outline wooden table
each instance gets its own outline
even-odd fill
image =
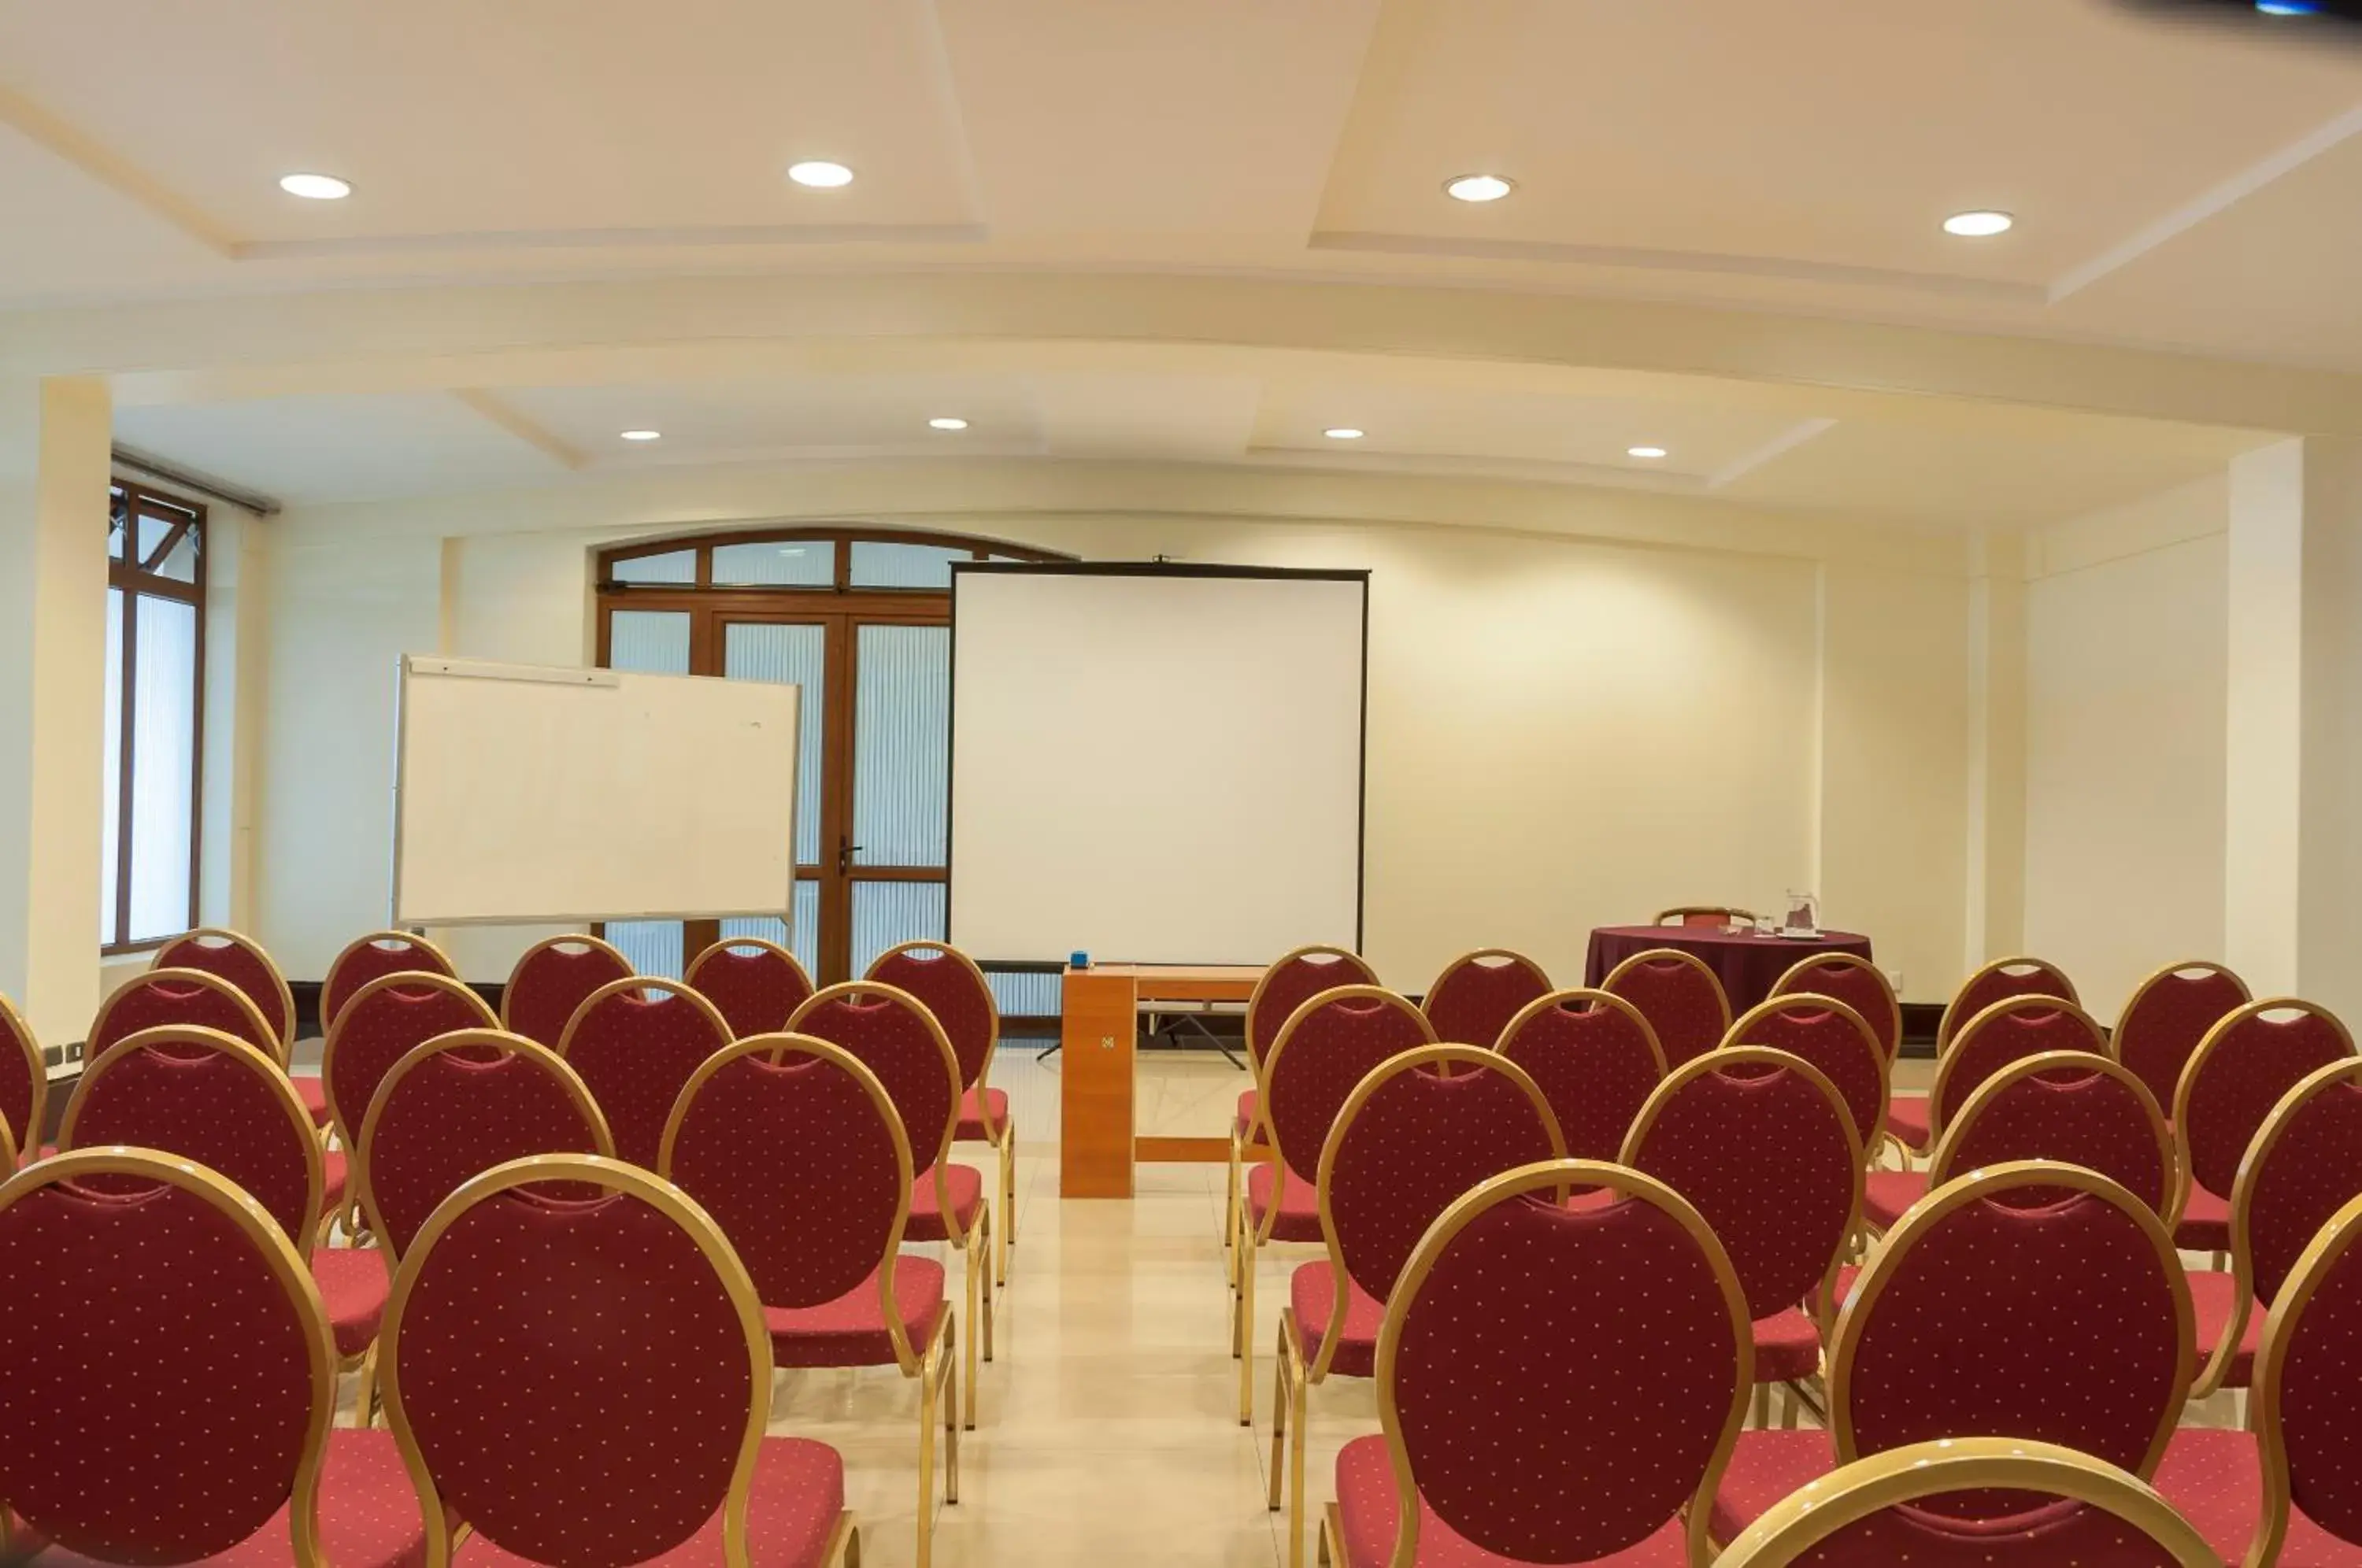
[[[1134,1108],[1137,1019],[1142,1002],[1203,1003],[1247,1001],[1263,972],[1261,966],[1102,965],[1065,971],[1062,989],[1061,1196],[1071,1198],[1131,1198],[1134,1165],[1139,1161],[1219,1161],[1228,1158],[1227,1138],[1135,1137]]]

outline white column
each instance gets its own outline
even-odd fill
[[[1963,974],[1994,958],[2018,955],[2024,943],[2025,826],[2025,595],[2023,536],[1998,532],[1970,540],[1967,900]]]
[[[111,399],[105,382],[83,378],[0,383],[0,989],[17,1002],[45,1045],[81,1041],[98,999],[103,727]]]

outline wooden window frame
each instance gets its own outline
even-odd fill
[[[110,488],[123,497],[124,557],[108,552],[108,587],[123,593],[118,701],[118,763],[116,799],[106,804],[116,815],[116,853],[114,923],[101,947],[102,955],[112,955],[154,949],[198,926],[203,849],[203,782],[205,734],[206,584],[208,566],[207,508],[201,502],[116,476]],[[190,603],[194,615],[194,640],[187,914],[182,930],[132,940],[129,934],[134,863],[133,805],[137,736],[138,601],[141,596]],[[195,540],[193,580],[183,581],[155,570],[187,535]],[[173,525],[145,559],[138,558],[138,521],[145,507],[151,517],[170,517]],[[116,525],[111,503],[108,527],[111,536]]]

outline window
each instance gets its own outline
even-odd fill
[[[101,943],[110,952],[147,945],[182,933],[197,924],[205,510],[200,505],[118,480],[111,489],[109,581],[106,619]]]

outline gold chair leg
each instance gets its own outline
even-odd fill
[[[1288,1460],[1289,1497],[1287,1568],[1303,1568],[1306,1500],[1306,1456],[1308,1408],[1308,1369],[1299,1362],[1295,1365],[1287,1394],[1291,1402]]]
[[[353,1408],[354,1424],[365,1430],[372,1424],[375,1400],[375,1366],[377,1356],[377,1345],[373,1341],[360,1359]]]
[[[971,1267],[981,1271],[982,1311],[982,1357],[988,1363],[994,1358],[995,1281],[990,1264],[995,1230],[988,1207],[979,1203],[977,1222],[981,1232],[972,1236]]]
[[[945,1465],[944,1502],[948,1507],[959,1501],[959,1386],[955,1315],[948,1314],[936,1373],[942,1413]]]
[[[1253,1224],[1242,1222],[1239,1252],[1240,1286],[1237,1296],[1237,1341],[1240,1363],[1239,1391],[1239,1422],[1243,1427],[1252,1427],[1253,1363],[1252,1352],[1254,1303],[1254,1282],[1256,1238]]]
[[[980,1299],[978,1272],[977,1266],[972,1235],[967,1252],[966,1274],[966,1314],[970,1326],[966,1351],[964,1425],[966,1430],[975,1430],[977,1387],[978,1379],[977,1343],[977,1326],[980,1315]]]
[[[935,1401],[940,1386],[922,1364],[921,1379],[922,1396],[920,1414],[915,1534],[915,1561],[919,1568],[931,1568],[933,1525],[933,1474],[935,1460]]]
[[[1004,1124],[999,1147],[1000,1194],[995,1240],[996,1253],[995,1264],[997,1282],[1005,1287],[1008,1278],[1008,1253],[1015,1235],[1015,1198],[1013,1132]]]
[[[1284,1309],[1275,1348],[1275,1412],[1271,1443],[1271,1458],[1267,1485],[1267,1507],[1270,1511],[1277,1512],[1282,1506],[1282,1485],[1286,1439],[1288,1431],[1288,1396],[1291,1356],[1286,1309]]]

